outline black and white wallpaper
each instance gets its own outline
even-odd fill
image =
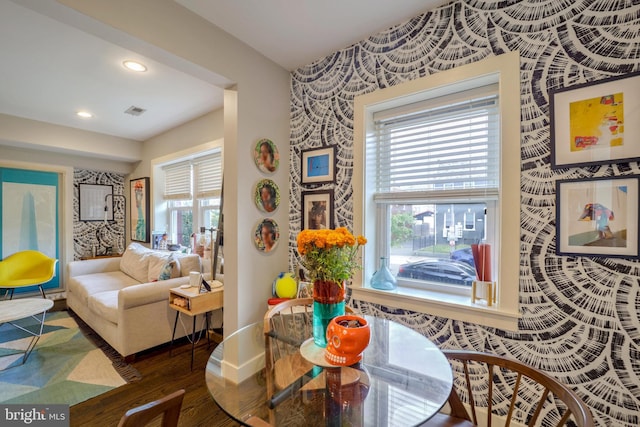
[[[96,254],[104,254],[110,246],[113,253],[119,249],[125,251],[125,218],[126,208],[122,197],[113,197],[114,215],[114,221],[79,221],[79,184],[113,185],[113,194],[124,196],[124,174],[87,170],[75,168],[74,173],[73,223],[73,233],[74,261],[92,255],[92,247],[96,244]]]
[[[523,316],[515,333],[428,315],[391,309],[358,301],[351,302],[362,311],[391,317],[423,333],[444,348],[476,349],[510,356],[547,371],[572,386],[592,408],[598,426],[639,426],[640,418],[640,264],[634,260],[556,256],[555,251],[555,182],[559,179],[601,177],[640,174],[638,162],[600,166],[550,170],[549,90],[640,71],[640,3],[636,0],[460,0],[420,15],[291,73],[291,163],[289,260],[292,266],[297,265],[295,240],[301,221],[301,192],[310,188],[300,185],[300,154],[303,149],[337,146],[337,183],[315,187],[335,190],[335,225],[352,227],[353,103],[354,96],[507,52],[519,51],[521,64],[521,157],[520,309]]]

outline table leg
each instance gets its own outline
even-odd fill
[[[191,360],[191,370],[193,370],[193,365],[195,346],[195,338],[196,324],[196,320],[197,316],[194,315],[193,318],[192,340]]]
[[[43,331],[45,320],[46,315],[46,311],[39,314],[31,315],[33,319],[38,321],[39,325],[39,329],[33,330],[29,329],[11,321],[7,322],[16,328],[25,332],[32,336],[27,347],[24,352],[24,355],[22,361],[22,365],[26,362],[28,357],[35,347],[41,336]],[[41,314],[41,318],[37,317]]]
[[[23,365],[32,351],[34,349],[42,334],[45,320],[46,311],[41,314],[43,318],[39,319],[37,317],[37,315],[31,316],[35,319],[39,321],[40,324],[38,332],[34,333],[30,343],[25,352],[22,363]]]
[[[207,344],[207,348],[208,350],[210,345],[209,328],[210,324],[209,320],[211,313],[212,312],[207,312],[206,314],[205,312],[206,324],[206,328]]]
[[[181,312],[177,311],[176,310],[176,315],[174,323],[173,331],[170,346],[170,352],[169,354],[171,358],[173,344],[176,330],[179,314]]]

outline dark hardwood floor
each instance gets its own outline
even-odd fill
[[[207,350],[207,343],[199,342],[196,348],[193,371],[190,370],[191,352],[191,344],[184,339],[174,344],[172,356],[169,356],[169,345],[163,346],[137,355],[131,364],[142,374],[142,380],[128,384],[71,407],[70,412],[70,426],[117,426],[121,416],[129,409],[150,402],[181,388],[186,390],[178,426],[184,427],[199,426],[230,427],[239,425],[228,417],[215,403],[211,397],[206,386],[204,371],[208,358],[216,345],[213,341]],[[159,417],[150,426],[161,426]]]

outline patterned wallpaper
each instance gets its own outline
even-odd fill
[[[114,221],[110,221],[106,224],[102,221],[79,221],[79,184],[90,184],[113,185],[113,194],[124,196],[124,174],[78,169],[74,169],[74,183],[73,220],[74,228],[73,232],[74,260],[77,260],[92,253],[92,245],[97,244],[97,254],[103,254],[108,246],[115,252],[120,244],[120,250],[125,250],[125,206],[121,197],[114,197]]]
[[[295,237],[301,228],[300,192],[309,188],[300,184],[300,151],[332,145],[337,147],[337,184],[316,187],[335,190],[336,225],[352,227],[352,176],[353,98],[358,95],[518,49],[521,57],[521,162],[520,308],[523,316],[516,333],[357,301],[351,302],[364,312],[391,317],[423,333],[443,347],[475,349],[511,356],[552,373],[573,387],[591,407],[599,426],[640,426],[640,263],[615,258],[560,257],[555,254],[555,180],[639,174],[638,163],[550,170],[549,90],[640,70],[640,5],[634,0],[540,0],[536,1],[460,0],[414,18],[291,73],[291,198],[289,249],[290,265],[296,265]]]

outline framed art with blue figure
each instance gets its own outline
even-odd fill
[[[140,242],[149,243],[151,238],[149,216],[150,216],[149,197],[149,177],[144,177],[130,180],[130,202],[131,209],[130,213],[131,219],[131,240]]]
[[[301,153],[301,180],[302,184],[311,184],[334,183],[336,172],[336,146],[318,148],[303,150]]]
[[[640,256],[639,235],[640,218],[638,214],[639,192],[639,176],[628,176],[604,177],[561,180],[556,181],[556,218],[557,238],[556,251],[558,255],[568,255],[618,257],[636,259]]]

